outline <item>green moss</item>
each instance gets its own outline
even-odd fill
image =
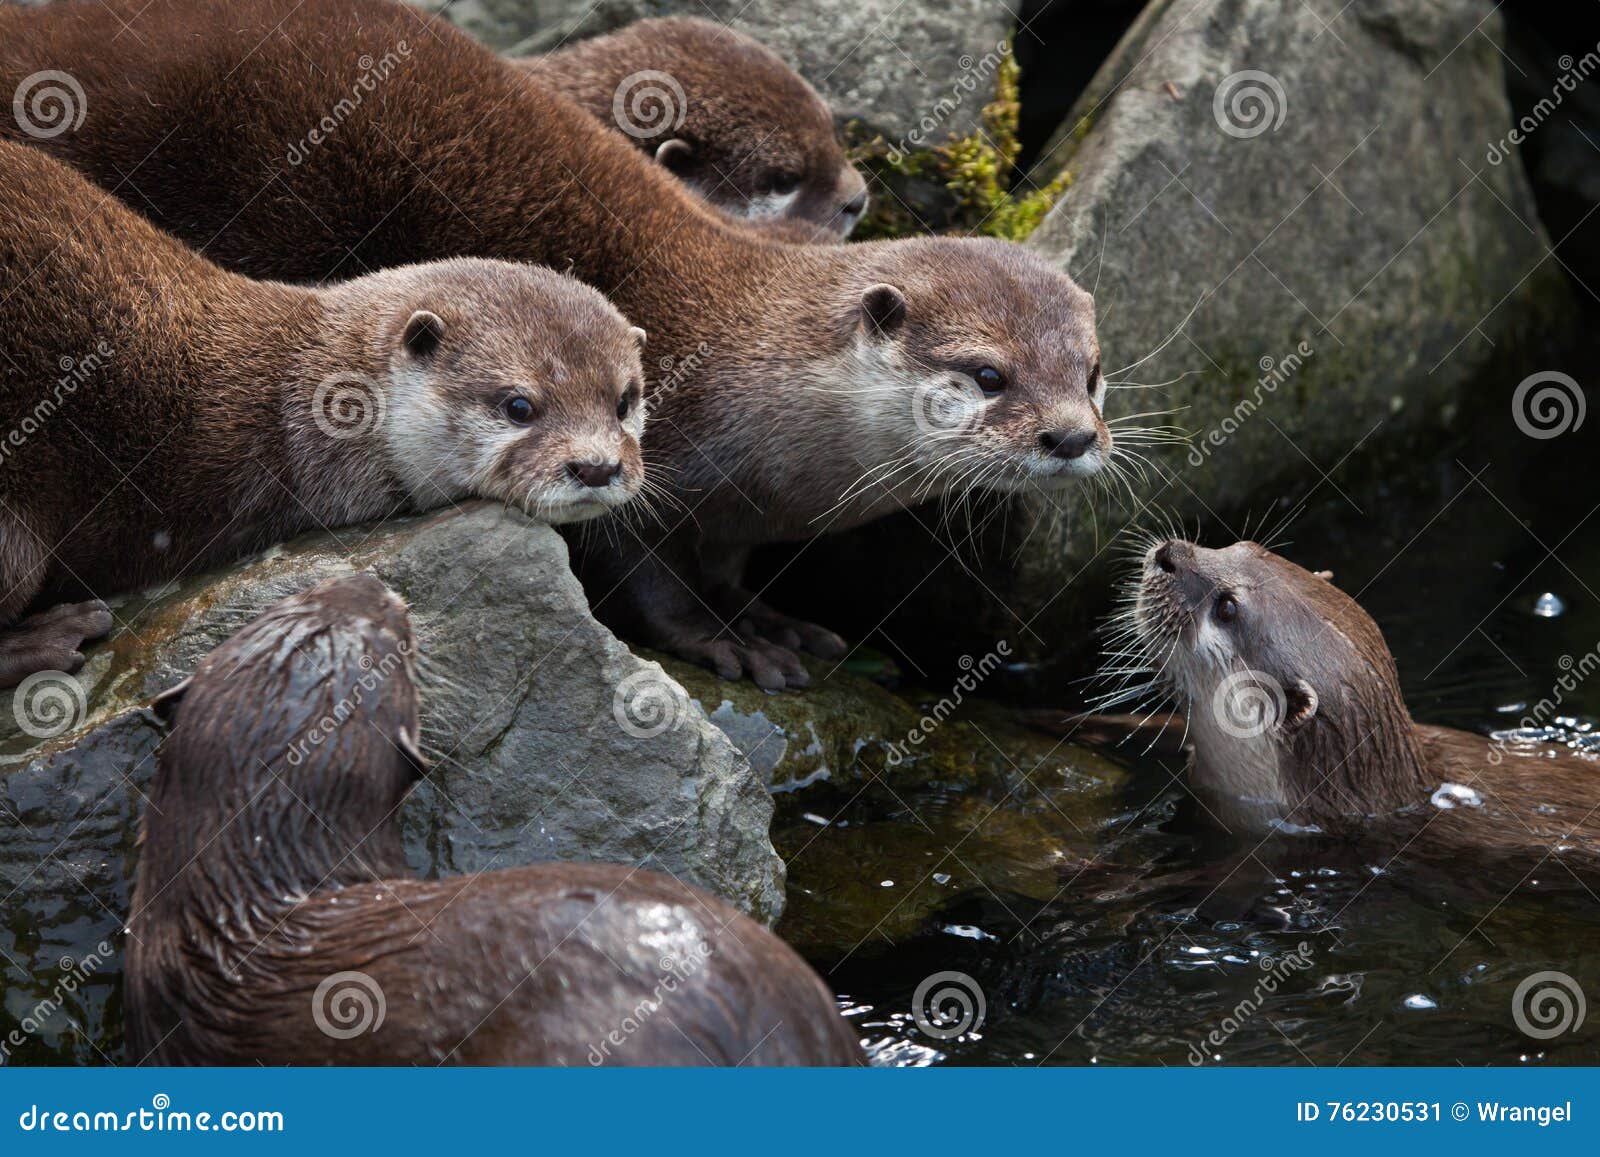
[[[863,237],[896,237],[931,231],[1022,240],[1032,233],[1070,183],[1071,175],[1064,171],[1043,186],[1033,186],[1022,177],[1024,188],[1017,188],[1016,163],[1022,147],[1018,135],[1020,69],[1008,49],[998,66],[994,99],[982,109],[980,128],[921,152],[903,153],[890,148],[881,137],[856,143],[853,158],[891,195],[874,197],[874,207],[859,229]]]

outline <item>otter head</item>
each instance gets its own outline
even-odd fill
[[[166,884],[193,880],[203,889],[214,872],[201,853],[252,865],[252,875],[274,896],[318,888],[331,873],[333,884],[406,873],[395,808],[426,766],[418,747],[418,704],[414,666],[416,643],[405,604],[372,575],[356,574],[329,580],[276,603],[209,654],[189,679],[157,698],[153,707],[170,725],[152,803],[145,816],[143,886],[162,896]]]
[[[383,331],[390,382],[387,412],[380,425],[392,468],[416,504],[424,507],[473,495],[498,499],[551,523],[572,522],[602,514],[630,500],[642,486],[644,469],[640,446],[645,421],[640,353],[645,338],[596,290],[546,269],[504,262],[454,261],[412,268]]]
[[[661,76],[672,77],[682,91],[681,118],[666,136],[638,137],[657,161],[710,202],[729,214],[758,221],[779,218],[805,222],[812,227],[809,239],[822,241],[846,238],[868,209],[867,185],[859,172],[848,162],[838,140],[831,110],[815,89],[765,46],[720,24],[692,17],[642,21],[613,36],[619,65],[650,57],[653,83],[637,80],[641,73],[620,77],[612,116],[633,136],[632,98],[648,95],[669,107],[679,96]]]
[[[1145,554],[1133,596],[1133,624],[1142,646],[1141,655],[1186,703],[1196,785],[1219,801],[1223,812],[1247,821],[1275,820],[1303,826],[1322,826],[1344,815],[1368,815],[1415,803],[1422,772],[1411,721],[1403,703],[1393,660],[1378,627],[1357,602],[1334,586],[1330,574],[1310,572],[1249,541],[1213,550],[1177,539],[1156,543]]]
[[[1001,241],[928,239],[875,247],[879,258],[861,263],[860,281],[841,306],[843,364],[832,370],[858,387],[863,399],[856,411],[863,438],[881,460],[898,456],[907,464],[900,472],[928,493],[973,486],[1003,491],[1058,487],[1100,471],[1111,455],[1112,435],[1100,412],[1105,393],[1092,298],[1067,277],[1021,247]]]

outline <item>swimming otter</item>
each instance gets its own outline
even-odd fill
[[[0,687],[45,670],[74,671],[83,663],[80,644],[111,629],[111,616],[101,602],[59,608],[15,622],[40,593],[68,588],[106,596],[235,559],[306,530],[338,526],[480,496],[497,498],[553,523],[591,517],[625,503],[642,485],[642,338],[598,292],[546,269],[471,258],[391,269],[323,290],[254,281],[214,266],[46,153],[0,140],[0,423],[0,628]]]
[[[822,980],[779,938],[729,905],[665,876],[609,864],[546,864],[434,881],[409,878],[398,817],[401,802],[425,767],[417,748],[416,644],[405,605],[371,575],[330,580],[275,605],[205,658],[191,679],[159,699],[157,710],[175,721],[162,750],[141,834],[125,975],[129,1053],[153,1064],[365,1064],[856,1065],[862,1051]]]
[[[774,690],[808,681],[794,646],[837,657],[845,645],[835,633],[777,612],[743,586],[743,560],[753,546],[850,528],[916,502],[980,487],[1000,491],[1066,487],[1102,469],[1112,457],[1091,295],[1022,246],[989,239],[932,238],[850,245],[794,245],[740,229],[564,97],[443,22],[384,0],[110,0],[93,4],[0,10],[0,88],[43,68],[68,69],[86,94],[82,124],[42,139],[14,130],[18,139],[53,151],[234,270],[307,282],[434,257],[468,254],[545,263],[594,284],[650,334],[650,455],[683,508],[663,524],[584,548],[582,570],[597,615],[627,637]]]
[[[762,43],[731,28],[702,18],[677,16],[640,20],[614,32],[571,45],[544,56],[517,58],[515,62],[613,128],[721,210],[739,218],[789,223],[772,231],[797,240],[841,239],[849,235],[868,208],[867,184],[847,160],[836,137],[832,112],[816,90]]]
[[[1318,832],[1365,839],[1379,829],[1399,832],[1423,854],[1448,849],[1522,856],[1600,855],[1600,762],[1552,744],[1497,739],[1412,721],[1402,697],[1396,667],[1378,627],[1356,601],[1337,588],[1328,572],[1312,573],[1249,541],[1216,550],[1175,539],[1151,545],[1130,588],[1127,646],[1187,705],[1191,781],[1207,808],[1229,828]]]

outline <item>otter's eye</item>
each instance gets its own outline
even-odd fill
[[[1227,593],[1218,597],[1214,606],[1214,616],[1218,622],[1226,624],[1236,620],[1239,613],[1239,607],[1235,598]]]
[[[622,395],[617,405],[616,412],[618,420],[625,420],[632,409],[637,397],[637,389],[631,388]]]
[[[502,403],[501,410],[507,419],[518,425],[526,425],[532,422],[534,415],[534,407],[528,399],[520,395],[513,395]]]
[[[770,185],[771,191],[778,195],[787,195],[798,189],[802,179],[799,173],[784,172],[772,175]]]
[[[1004,391],[1006,384],[1005,376],[992,366],[984,366],[977,370],[973,376],[980,388],[987,395],[994,395]]]
[[[1097,393],[1099,389],[1103,384],[1101,373],[1101,363],[1097,360],[1092,369],[1088,377],[1088,386],[1089,392],[1092,396]]]

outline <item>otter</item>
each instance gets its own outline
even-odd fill
[[[129,1054],[157,1064],[859,1065],[863,1051],[822,979],[782,940],[728,904],[664,875],[615,865],[552,863],[432,881],[411,878],[402,846],[399,805],[427,767],[418,745],[417,647],[406,606],[375,577],[360,573],[333,579],[277,603],[210,654],[188,681],[158,697],[155,709],[171,722],[143,820],[128,936],[125,988]]]
[[[1250,540],[1213,550],[1175,538],[1150,545],[1130,586],[1126,650],[1186,703],[1191,781],[1207,810],[1229,829],[1320,833],[1367,840],[1376,833],[1395,834],[1420,855],[1455,850],[1532,860],[1575,853],[1600,863],[1600,761],[1551,744],[1510,737],[1494,738],[1413,721],[1402,697],[1395,663],[1378,626],[1355,600],[1335,586],[1330,572],[1309,572]]]
[[[1022,246],[989,239],[928,238],[846,245],[789,244],[738,227],[566,98],[443,22],[387,0],[107,0],[103,3],[0,10],[0,88],[47,68],[69,72],[84,95],[82,122],[46,136],[0,127],[66,160],[227,267],[254,275],[309,282],[448,255],[506,258],[550,265],[595,285],[650,334],[649,455],[681,510],[576,551],[595,613],[625,637],[774,690],[809,682],[796,648],[838,658],[847,648],[838,634],[775,610],[743,586],[743,560],[752,547],[850,528],[912,503],[979,488],[1006,491],[1067,487],[1104,468],[1115,452],[1107,423],[1092,296]]]
[[[616,31],[568,46],[544,56],[516,58],[516,63],[611,127],[717,207],[737,218],[788,223],[766,231],[797,240],[842,239],[849,235],[869,207],[866,183],[839,146],[831,110],[814,88],[758,40],[707,19],[674,16],[641,20]]]
[[[0,140],[0,421],[0,628],[0,686],[42,670],[78,670],[82,643],[111,629],[111,616],[99,601],[55,609],[16,623],[38,596],[63,587],[107,596],[240,557],[305,530],[339,526],[479,496],[497,498],[552,523],[590,518],[625,503],[642,485],[642,339],[598,291],[545,269],[475,258],[393,268],[320,290],[252,280],[216,267],[42,151]]]

